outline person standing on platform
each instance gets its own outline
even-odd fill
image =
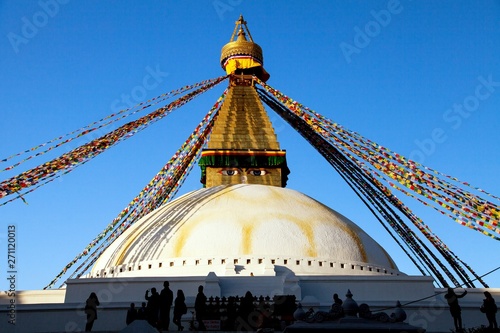
[[[100,304],[97,296],[96,293],[92,292],[86,301],[85,310],[87,320],[86,322],[85,331],[89,333],[92,329],[94,322],[97,318],[97,308]]]
[[[145,298],[148,302],[147,303],[147,320],[151,326],[156,327],[154,328],[158,327],[159,312],[160,302],[160,296],[156,290],[156,288],[151,288],[151,295],[149,295],[149,290],[146,290],[145,297]]]
[[[198,330],[202,331],[206,331],[206,328],[203,322],[203,319],[205,315],[206,309],[206,304],[207,298],[203,292],[204,287],[201,284],[198,288],[198,293],[195,300],[195,305],[196,319],[198,323]]]
[[[128,325],[138,318],[138,313],[134,303],[131,303],[129,308],[127,311],[126,320],[126,324]]]
[[[497,306],[490,292],[486,291],[485,290],[484,294],[486,298],[483,300],[483,304],[480,309],[486,316],[489,324],[488,329],[493,329],[498,330],[498,325],[496,319]]]
[[[461,308],[459,304],[458,299],[463,297],[467,294],[467,290],[464,290],[463,294],[458,295],[454,292],[453,288],[448,288],[447,294],[445,294],[445,297],[448,303],[450,311],[451,316],[452,316],[454,321],[455,329],[457,332],[461,332],[463,330],[462,325]]]
[[[174,302],[173,319],[173,323],[178,326],[178,331],[182,331],[184,328],[181,324],[182,319],[182,315],[187,313],[187,307],[185,303],[185,296],[183,290],[178,289],[180,290],[177,291],[177,295]]]
[[[141,306],[137,311],[137,319],[140,320],[147,320],[147,311],[146,302],[142,302]]]
[[[173,300],[173,294],[172,290],[170,290],[168,281],[164,281],[163,285],[164,287],[160,293],[160,306],[159,313],[160,317],[159,324],[161,329],[168,331],[169,329],[170,316],[170,312]]]

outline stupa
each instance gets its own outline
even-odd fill
[[[240,16],[229,43],[222,48],[221,65],[231,77],[229,93],[220,111],[208,142],[199,162],[204,187],[165,205],[141,219],[120,236],[100,257],[88,277],[181,276],[205,276],[212,271],[220,276],[276,275],[276,270],[286,270],[295,274],[334,275],[402,275],[387,252],[358,226],[347,218],[302,193],[285,188],[289,171],[286,160],[286,151],[281,149],[270,120],[256,92],[252,76],[267,80],[269,76],[263,67],[262,49],[252,39],[244,20]],[[228,296],[223,290],[221,296]]]
[[[244,295],[247,291],[263,296],[292,295],[306,306],[328,306],[333,292],[341,292],[344,284],[365,289],[367,283],[385,286],[372,289],[379,291],[385,289],[386,297],[396,302],[394,293],[400,281],[407,297],[416,297],[407,291],[408,283],[415,284],[414,290],[432,289],[429,278],[408,277],[400,271],[388,253],[356,224],[344,216],[306,195],[286,187],[289,171],[286,159],[286,151],[281,148],[269,117],[256,92],[254,76],[264,81],[270,77],[263,65],[263,50],[253,40],[244,20],[240,16],[229,43],[222,48],[221,65],[230,77],[229,92],[220,110],[206,147],[202,152],[199,163],[203,188],[186,194],[146,215],[129,228],[108,247],[85,278],[68,282],[67,298],[72,298],[73,283],[130,279],[135,284],[138,279],[145,279],[151,286],[151,279],[168,279],[173,286],[180,285],[192,298],[198,284],[203,284],[207,295],[217,297]],[[187,285],[189,279],[195,279],[194,283]],[[84,294],[74,298],[81,299]]]
[[[222,48],[220,64],[230,77],[228,94],[219,112],[208,142],[199,159],[202,188],[186,194],[156,209],[133,224],[103,252],[88,274],[80,278],[67,280],[65,289],[20,292],[23,305],[18,305],[18,317],[27,318],[20,323],[24,332],[76,330],[83,325],[82,304],[91,292],[97,292],[104,310],[100,316],[107,319],[95,323],[99,330],[118,331],[124,327],[124,313],[131,302],[138,304],[144,301],[144,292],[152,287],[161,288],[163,281],[168,280],[172,290],[182,289],[186,295],[188,306],[192,307],[198,286],[203,285],[207,296],[217,297],[242,296],[248,291],[257,296],[292,295],[305,308],[330,309],[334,292],[340,295],[351,289],[359,302],[366,302],[375,309],[394,308],[398,300],[403,304],[419,299],[424,301],[404,307],[409,319],[425,326],[428,332],[446,330],[449,326],[439,318],[449,315],[443,311],[424,323],[417,321],[428,314],[429,309],[444,308],[442,297],[427,297],[436,293],[431,276],[409,276],[399,270],[387,251],[354,222],[311,197],[286,187],[290,172],[286,158],[286,151],[281,148],[275,131],[255,89],[255,77],[266,82],[270,77],[265,68],[262,48],[254,42],[244,19],[240,16],[229,42]],[[12,327],[1,322],[0,329],[3,333]],[[481,297],[479,290],[476,299]]]

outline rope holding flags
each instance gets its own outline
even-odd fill
[[[420,165],[369,140],[354,132],[348,130],[295,101],[256,78],[254,78],[264,89],[258,89],[260,98],[283,118],[323,155],[358,194],[376,217],[386,221],[405,242],[412,253],[422,259],[442,285],[447,286],[449,282],[440,274],[441,269],[454,285],[460,285],[457,279],[461,279],[465,285],[473,287],[472,279],[468,277],[467,269],[482,285],[487,286],[471,268],[461,260],[431,231],[429,227],[393,194],[389,187],[392,187],[464,225],[498,240],[500,231],[498,227],[499,210],[497,205],[461,187],[463,185],[495,199],[496,197],[481,189],[473,188],[467,183],[461,182],[457,179],[437,172],[429,173],[430,168]],[[431,251],[426,249],[424,245],[415,234],[409,231],[401,218],[390,209],[385,202],[393,206],[410,220],[443,257],[455,273],[450,272]]]
[[[498,225],[500,218],[500,207],[492,202],[443,179],[438,177],[439,173],[435,172],[431,173],[425,171],[433,169],[421,166],[415,162],[406,159],[401,155],[394,153],[383,147],[345,129],[279,92],[256,78],[260,85],[291,111],[298,115],[317,132],[329,140],[341,151],[350,156],[350,160],[355,160],[361,167],[376,176],[376,178],[388,184],[392,187],[403,190],[392,181],[395,180],[405,187],[406,192],[412,191],[414,195],[419,197],[422,203],[433,206],[442,213],[451,217],[462,225],[469,227],[493,238],[500,241],[500,229]],[[455,179],[462,184],[471,187],[468,183],[458,181],[455,177],[445,176],[449,179]],[[490,196],[483,190],[475,188],[479,191]]]
[[[18,193],[47,180],[63,172],[66,173],[71,172],[76,167],[81,165],[105,151],[116,144],[131,137],[151,124],[161,119],[174,110],[187,103],[200,94],[212,88],[228,77],[220,77],[181,97],[165,106],[158,109],[134,121],[132,121],[105,135],[81,146],[50,161],[44,163],[36,167],[4,181],[0,182],[0,198],[6,197],[15,193]]]
[[[473,281],[477,280],[486,287],[486,283],[464,262],[418,217],[394,193],[399,193],[436,211],[459,224],[496,240],[500,240],[500,198],[482,189],[406,158],[332,121],[254,77],[254,81],[263,88],[257,88],[260,98],[295,129],[331,164],[423,274],[433,275],[443,286],[458,285],[474,286]],[[92,133],[113,123],[159,104],[176,95],[182,95],[173,101],[96,139],[82,145],[56,158],[0,182],[0,199],[6,198],[0,206],[19,199],[27,203],[25,196],[33,191],[84,164],[118,143],[131,137],[213,87],[229,77],[223,76],[177,89],[103,118],[79,129],[0,160],[0,164],[10,162],[10,166],[0,168],[0,172],[13,170],[28,160],[39,157],[76,139]],[[71,278],[80,277],[87,272],[109,245],[141,218],[172,199],[196,162],[200,159],[201,151],[210,134],[219,110],[228,92],[228,87],[180,148],[134,199],[72,260],[57,275],[45,288],[50,288],[72,269]],[[430,249],[423,240],[428,241],[435,249]],[[411,223],[419,235],[408,226],[407,222]],[[15,162],[10,160],[24,156],[22,160]],[[83,261],[77,268],[73,268],[79,261]]]
[[[49,146],[45,150],[29,156],[22,160],[0,170],[0,172],[8,171],[13,169],[25,162],[31,159],[42,155],[72,141],[118,121],[164,101],[171,97],[193,89],[219,80],[221,78],[217,78],[213,79],[207,80],[191,85],[188,85],[137,104],[129,108],[118,111],[88,125],[61,136],[52,139],[36,146],[9,156],[0,160],[0,164],[6,162],[16,157],[31,153],[58,141],[62,142]]]
[[[56,276],[44,289],[51,288],[72,266],[85,257],[88,258],[78,267],[77,267],[70,277],[80,277],[90,268],[102,252],[117,238],[132,225],[142,217],[146,215],[162,205],[170,201],[184,181],[195,162],[198,160],[201,153],[201,149],[205,143],[212,129],[215,118],[227,94],[228,89],[226,89],[188,138],[172,157],[164,166],[143,189],[118,215],[103,231],[86,246],[84,250],[80,253],[59,272]]]

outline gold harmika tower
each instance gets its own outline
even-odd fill
[[[253,75],[266,82],[270,75],[263,69],[263,57],[261,47],[254,42],[242,16],[239,17],[229,43],[222,48],[221,61],[221,66],[230,76],[230,88],[225,101],[220,110],[209,140],[207,149],[203,150],[199,164],[202,171],[202,177],[201,181],[205,187],[232,184],[258,184],[285,187],[289,171],[286,161],[286,152],[281,150],[275,133],[270,120],[259,98],[254,86]]]

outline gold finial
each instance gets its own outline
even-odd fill
[[[235,26],[229,42],[222,49],[220,61],[221,67],[229,74],[239,73],[252,74],[265,81],[269,78],[269,74],[263,69],[263,55],[261,47],[255,43],[247,26],[247,23],[244,19],[242,14],[235,23]]]
[[[233,33],[229,42],[235,41],[234,40],[236,32],[237,30],[238,32],[238,37],[242,31],[243,33],[243,35],[248,34],[249,37],[251,42],[253,42],[250,32],[246,24],[248,23],[244,20],[243,15],[242,16],[241,13],[239,18],[235,23],[235,27],[233,31]],[[238,29],[239,27],[239,31]]]
[[[245,26],[247,22],[245,20],[244,22],[243,16],[241,13],[240,16],[238,20],[239,21],[234,22],[237,24],[239,23],[240,24],[245,24]]]
[[[246,36],[244,30],[240,28],[239,33],[238,31],[238,36],[237,41],[247,41]]]

